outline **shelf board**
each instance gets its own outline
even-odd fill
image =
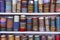
[[[0,13],[0,15],[60,15],[60,13]]]
[[[0,30],[0,33],[10,33],[21,34],[19,33],[24,34],[60,34],[60,32],[20,32],[14,31],[16,32],[12,31],[14,32],[8,31],[7,32],[3,31],[1,32]]]

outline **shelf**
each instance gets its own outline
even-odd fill
[[[0,13],[0,15],[60,15],[60,13]],[[0,31],[0,33],[8,33],[6,34],[11,33],[12,33],[21,34],[19,33],[24,34],[60,34],[60,32],[22,32],[12,31],[14,32],[8,31]]]
[[[0,15],[60,15],[60,13],[0,13]]]
[[[3,31],[1,32],[0,33],[11,33],[15,34],[13,33],[17,34],[21,34],[19,33],[24,34],[60,34],[60,32],[15,32],[17,31],[13,32],[9,31],[10,32],[6,31],[8,32]]]

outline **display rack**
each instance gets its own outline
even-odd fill
[[[42,16],[47,15],[49,16],[50,15],[60,15],[60,13],[0,13],[0,15],[44,15]],[[37,32],[31,31],[33,32],[29,31],[30,32],[26,31],[28,32],[23,32],[17,31],[19,32],[15,31],[0,31],[0,33],[19,33],[23,34],[21,33],[28,34],[60,34],[60,32]]]

